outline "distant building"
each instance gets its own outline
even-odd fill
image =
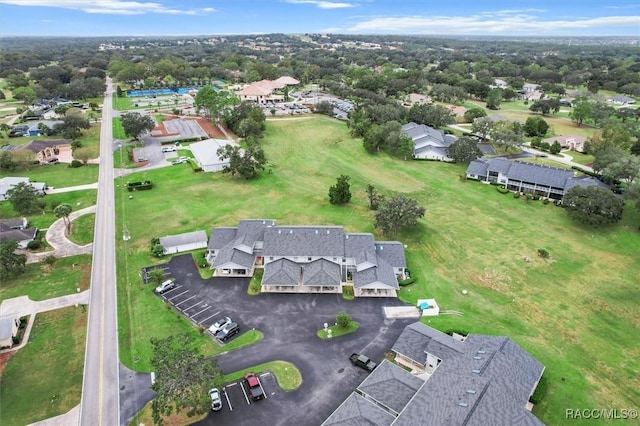
[[[559,142],[562,148],[574,151],[580,152],[584,152],[584,145],[587,139],[586,137],[578,135],[568,135],[564,136],[557,136],[544,139],[542,141],[550,144],[551,146],[555,141]]]
[[[261,104],[269,102],[281,102],[285,100],[283,93],[276,93],[288,86],[295,86],[299,84],[299,81],[291,77],[284,76],[274,80],[262,80],[248,85],[236,92],[241,101],[252,101]]]
[[[633,104],[636,102],[633,98],[623,95],[617,95],[607,99],[608,102],[620,105],[628,105]]]
[[[442,130],[438,130],[423,124],[420,125],[413,122],[402,125],[401,130],[404,134],[412,139],[414,143],[414,158],[425,159],[429,159],[449,162],[454,160],[447,154],[447,148],[457,140],[455,136],[445,134]]]
[[[20,183],[24,183],[29,184],[34,188],[39,195],[45,195],[46,184],[41,182],[30,182],[29,178],[25,177],[4,177],[0,179],[0,201],[3,201],[7,199],[7,191],[8,191]]]

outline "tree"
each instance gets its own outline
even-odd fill
[[[562,148],[560,143],[557,140],[552,143],[549,148],[549,152],[552,154],[556,154],[560,153]]]
[[[318,102],[315,106],[315,112],[322,114],[331,115],[333,114],[333,106],[330,102],[326,101]]]
[[[415,226],[418,219],[424,216],[425,210],[423,207],[419,206],[417,201],[406,197],[403,195],[398,195],[386,200],[375,214],[375,227],[381,229],[383,234],[396,234],[399,230]]]
[[[154,269],[148,272],[147,277],[151,283],[157,285],[161,284],[164,279],[165,275],[165,273],[163,269],[159,268],[158,269]]]
[[[374,185],[368,184],[366,189],[369,206],[369,209],[374,211],[378,209],[380,205],[384,200],[384,196],[378,192]]]
[[[247,148],[243,150],[240,146],[228,144],[218,149],[217,154],[221,160],[228,160],[229,163],[223,167],[223,173],[229,173],[233,176],[237,175],[246,179],[251,179],[257,176],[260,171],[264,170],[264,166],[267,162],[263,150],[257,141],[250,139],[247,142]]]
[[[30,183],[20,182],[6,192],[7,198],[12,205],[15,211],[23,215],[27,215],[38,210],[37,202],[38,200],[38,194],[35,188]]]
[[[155,122],[151,117],[135,112],[125,113],[121,115],[121,119],[122,125],[124,132],[128,137],[132,137],[136,141],[139,137],[139,136],[148,131],[151,131],[155,126]]]
[[[502,100],[502,89],[495,88],[497,89],[491,89],[488,93],[486,99],[486,108],[493,110],[497,110],[500,108],[500,104]]]
[[[563,203],[570,218],[575,221],[585,225],[596,226],[615,223],[621,219],[624,205],[624,201],[608,189],[598,186],[593,185],[587,187],[575,186],[568,190],[564,198]]]
[[[75,139],[79,138],[82,134],[82,129],[90,129],[90,124],[88,120],[78,113],[67,113],[63,119],[63,123],[59,124],[54,127],[54,131],[59,133],[65,138],[71,139]]]
[[[62,218],[65,224],[68,234],[71,234],[71,223],[69,217],[72,211],[72,206],[68,204],[60,204],[54,208],[53,212],[56,217]]]
[[[492,119],[488,117],[480,117],[473,120],[472,126],[472,132],[477,135],[486,140],[494,127],[494,123]]]
[[[15,99],[23,101],[27,105],[31,104],[35,101],[36,97],[36,91],[31,87],[18,87],[12,91],[12,94]]]
[[[517,123],[511,123],[507,121],[500,121],[496,123],[491,131],[491,138],[495,144],[502,146],[507,150],[520,146],[523,142],[523,136]]]
[[[151,338],[153,356],[151,360],[156,378],[152,388],[156,395],[152,402],[152,409],[154,422],[159,425],[163,424],[161,416],[171,415],[173,411],[180,412],[186,409],[190,417],[208,412],[210,405],[208,390],[221,382],[221,372],[217,365],[217,359],[201,355],[194,347],[193,339],[187,334],[169,336],[165,338]]]
[[[640,157],[634,155],[626,154],[619,157],[605,167],[602,171],[603,177],[610,182],[621,181],[629,183],[633,183],[633,182],[640,172]]]
[[[345,175],[342,175],[337,178],[336,184],[330,187],[329,192],[329,196],[331,204],[345,204],[349,202],[352,196],[349,183],[350,177]]]
[[[205,86],[199,90],[194,99],[194,106],[198,109],[203,109],[205,113],[204,115],[212,121],[217,124],[221,118],[227,115],[232,106],[238,105],[240,102],[238,98],[226,91],[216,90],[210,86]]]
[[[462,136],[447,148],[447,155],[458,163],[468,163],[482,156],[482,151],[478,147],[476,141],[470,137],[466,136]]]
[[[484,117],[488,116],[485,110],[481,108],[471,108],[464,113],[464,119],[467,123],[471,123],[477,118]]]
[[[336,322],[338,327],[343,329],[347,329],[351,323],[352,322],[352,318],[351,317],[348,313],[344,312],[341,312],[336,315]]]
[[[527,118],[527,119],[523,128],[525,135],[530,137],[533,136],[544,136],[547,132],[549,128],[548,124],[542,117],[538,116],[531,116]]]
[[[17,240],[1,241],[0,244],[0,278],[5,279],[15,276],[24,272],[26,261],[26,255],[14,253],[18,247]]]
[[[593,117],[593,112],[594,110],[593,103],[583,98],[578,100],[574,104],[573,110],[569,113],[569,117],[579,125],[577,126],[581,126],[585,120]]]
[[[594,154],[594,160],[592,166],[593,170],[599,173],[603,171],[608,166],[627,154],[624,150],[618,147],[612,146],[608,146],[597,150]]]

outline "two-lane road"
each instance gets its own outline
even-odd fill
[[[115,259],[115,220],[114,189],[112,121],[112,80],[107,78],[107,90],[104,101],[100,145],[100,161],[93,252],[92,274],[91,278],[88,326],[79,424],[83,426],[113,426],[119,424],[119,391],[118,374],[119,368],[117,326],[117,313]]]

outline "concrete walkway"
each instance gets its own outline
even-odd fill
[[[26,252],[27,258],[27,263],[32,263],[39,262],[46,257],[50,255],[57,257],[65,257],[83,254],[92,254],[92,243],[81,246],[70,241],[66,236],[66,227],[63,219],[59,218],[48,229],[45,236],[46,240],[53,249],[49,251],[36,253]],[[74,211],[69,215],[69,220],[72,221],[78,217],[86,214],[95,213],[96,207],[95,205],[80,210]]]
[[[96,181],[95,183],[68,187],[56,188],[49,188],[45,190],[46,195],[47,194],[55,194],[76,191],[81,190],[96,189],[98,188],[98,184]]]

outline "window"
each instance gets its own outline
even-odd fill
[[[313,259],[311,257],[307,257],[307,260],[310,261]]]

